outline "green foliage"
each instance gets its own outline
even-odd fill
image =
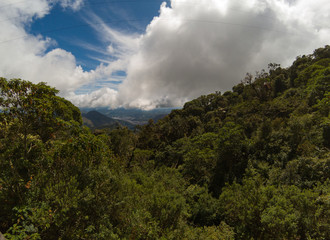
[[[0,81],[0,105],[2,109],[0,119],[6,123],[13,122],[16,132],[22,133],[25,137],[32,132],[37,133],[44,142],[55,137],[58,132],[68,125],[70,121],[74,121],[81,125],[82,121],[79,109],[66,100],[57,96],[58,91],[56,89],[49,87],[43,83],[36,84],[18,79],[8,80],[1,78]]]
[[[329,90],[330,57],[329,45],[316,50],[312,55],[298,57],[290,68],[282,68],[276,63],[269,64],[268,72],[263,70],[253,75],[248,73],[244,81],[223,94],[219,92],[203,96],[186,103],[182,110],[175,110],[157,122],[150,121],[133,132],[126,128],[119,128],[92,132],[81,126],[81,115],[78,109],[69,102],[57,96],[58,91],[43,83],[35,84],[17,79],[11,80],[0,78],[0,231],[5,233],[7,239],[215,239],[330,239],[330,201],[330,149]]]
[[[317,188],[306,190],[301,190],[297,187],[292,185],[285,185],[277,186],[265,184],[264,179],[258,175],[243,179],[242,185],[235,183],[224,188],[219,200],[224,218],[227,223],[235,228],[236,235],[236,239],[306,239],[310,238],[315,239],[325,239],[329,235],[329,231],[323,228],[327,218],[324,214],[329,211],[329,205],[321,203],[321,199],[327,198],[328,193],[321,191]]]
[[[184,237],[181,239],[188,240],[219,240],[217,239],[226,240],[231,240],[235,239],[234,236],[234,232],[230,226],[223,222],[220,222],[222,223],[218,226],[201,227],[197,228],[191,228],[185,232]]]
[[[221,189],[227,182],[231,183],[236,179],[240,180],[241,177],[245,170],[247,164],[248,144],[247,140],[242,127],[232,122],[227,122],[221,129],[219,133],[218,143],[219,145],[217,153],[217,162],[214,176],[212,182],[210,186],[211,191],[216,195],[220,194]]]
[[[40,169],[48,160],[49,155],[47,154],[48,144],[55,139],[61,139],[71,134],[71,129],[75,126],[81,125],[81,118],[79,109],[66,100],[55,95],[58,91],[45,85],[44,83],[36,84],[18,79],[8,80],[1,78],[0,81],[0,130],[0,179],[1,187],[0,198],[2,201],[1,217],[8,219],[13,218],[14,214],[11,210],[13,207],[22,205],[26,200],[33,177],[39,173]],[[8,227],[9,221],[2,221],[4,227]]]
[[[218,135],[213,133],[206,133],[204,134],[193,138],[186,144],[186,150],[183,155],[183,163],[180,167],[183,175],[190,183],[202,185],[206,184],[210,184],[213,177],[216,166],[216,151],[218,143],[217,142]]]
[[[220,224],[220,218],[218,210],[219,206],[218,200],[211,195],[208,190],[206,186],[190,185],[186,191],[186,200],[190,207],[191,206],[189,219],[194,225],[201,226],[214,226]]]

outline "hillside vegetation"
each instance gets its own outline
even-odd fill
[[[0,231],[9,239],[201,239],[330,239],[330,87],[330,45],[316,50],[311,55],[297,57],[290,68],[282,68],[276,64],[270,64],[267,72],[263,70],[253,75],[248,73],[246,78],[231,91],[223,93],[218,92],[187,102],[181,110],[173,110],[169,115],[155,123],[151,120],[134,132],[125,128],[93,132],[82,125],[80,110],[64,99],[56,96],[58,91],[42,83],[36,84],[16,79],[10,80],[0,78]]]

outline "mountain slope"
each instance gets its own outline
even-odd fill
[[[173,108],[162,108],[150,110],[132,109],[119,108],[115,109],[110,109],[107,107],[101,107],[99,108],[81,108],[81,111],[84,112],[96,111],[108,117],[118,120],[122,120],[130,123],[134,125],[141,125],[146,124],[151,118],[155,121],[157,121],[162,118],[169,114]]]
[[[38,85],[14,79],[9,81],[0,78],[0,178],[0,230],[7,239],[140,239],[181,239],[185,240],[210,239],[244,240],[249,239],[330,239],[330,56],[330,45],[316,50],[310,55],[298,57],[290,68],[282,68],[276,64],[270,64],[268,72],[262,71],[253,76],[248,74],[243,82],[233,87],[233,91],[212,93],[187,102],[181,110],[174,110],[164,118],[156,122],[152,121],[134,131],[120,127],[109,130],[92,131],[81,126],[80,112],[72,104],[55,96],[56,91],[42,83]],[[112,121],[96,112],[88,113],[90,124],[105,124]]]
[[[126,121],[121,120],[117,120],[104,115],[99,112],[94,110],[95,111],[90,111],[87,113],[82,113],[82,117],[84,125],[94,129],[101,128],[113,128],[120,125],[123,126],[130,128],[128,129],[133,129],[134,127],[134,125]]]

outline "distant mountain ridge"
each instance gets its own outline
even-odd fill
[[[96,120],[96,125],[101,125],[97,123],[101,120],[102,125],[103,125],[102,121],[107,122],[113,122],[110,124],[114,124],[113,120],[114,121],[121,122],[126,124],[130,124],[134,126],[147,124],[150,119],[154,120],[156,122],[170,113],[174,108],[164,108],[149,110],[148,111],[139,109],[124,109],[126,108],[111,109],[104,107],[100,108],[81,108],[82,116],[88,118],[85,121],[85,125],[92,125],[94,124],[88,121],[89,117],[93,119],[100,117],[100,120]],[[97,115],[92,112],[97,112],[103,116]],[[88,117],[85,116],[89,113],[90,116]],[[109,119],[105,119],[104,116],[108,118]]]
[[[129,122],[117,119],[115,119],[107,116],[97,111],[93,110],[86,113],[82,113],[83,124],[91,128],[113,128],[121,125],[122,126],[128,127],[130,129],[134,129],[134,124],[129,123]]]

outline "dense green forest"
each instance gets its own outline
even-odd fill
[[[330,239],[330,86],[330,45],[316,50],[310,55],[297,57],[290,68],[282,68],[277,64],[269,64],[269,70],[250,74],[230,91],[223,93],[218,92],[187,102],[182,109],[173,111],[163,119],[139,127],[134,131],[121,127],[111,130],[102,129],[94,132],[83,126],[79,109],[65,99],[57,96],[58,91],[43,83],[35,84],[17,79],[0,78],[0,230],[7,239],[185,239]]]

